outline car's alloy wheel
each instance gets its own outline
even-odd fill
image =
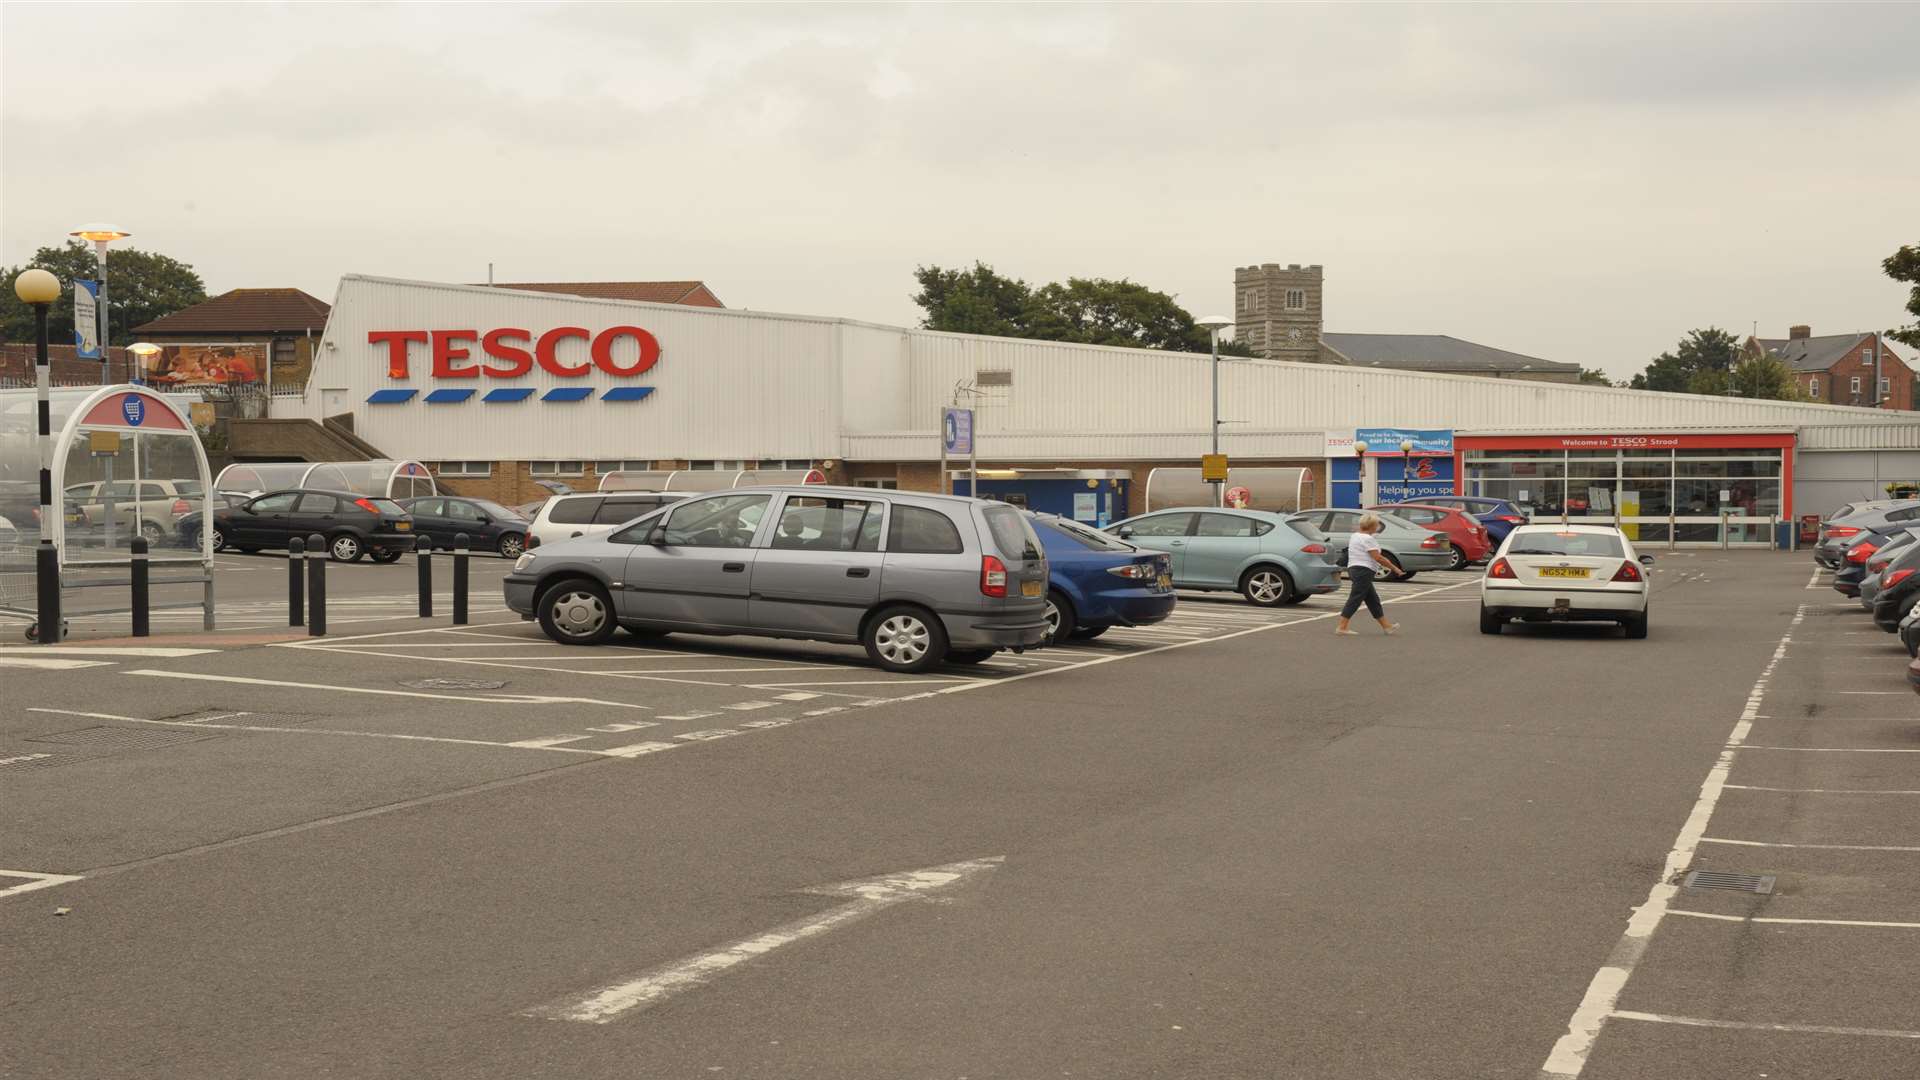
[[[334,538],[331,542],[330,549],[331,556],[335,561],[348,562],[357,561],[362,555],[362,545],[356,537],[344,534]]]
[[[607,626],[608,611],[601,597],[593,591],[572,586],[561,586],[549,600],[547,607],[553,627],[568,639],[578,641],[588,640],[602,633]]]
[[[1277,606],[1285,603],[1293,592],[1293,586],[1284,571],[1271,567],[1259,567],[1249,572],[1244,580],[1242,590],[1244,596],[1249,602],[1261,606]]]
[[[1455,571],[1467,569],[1469,561],[1463,549],[1456,545],[1451,545],[1451,561],[1448,568]]]
[[[509,533],[502,536],[498,543],[498,551],[504,558],[516,559],[524,552],[524,538],[519,534]]]
[[[1043,644],[1053,644],[1072,635],[1076,625],[1076,619],[1071,602],[1057,592],[1047,593],[1044,616],[1047,626],[1047,633]]]
[[[166,534],[164,529],[156,522],[144,522],[140,528],[140,535],[147,541],[150,548],[158,547],[165,538]]]
[[[216,527],[211,534],[211,543],[212,549],[216,552],[223,550],[225,546],[225,540],[221,531]]]

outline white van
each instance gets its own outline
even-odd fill
[[[692,492],[627,492],[616,491],[556,495],[541,505],[528,528],[526,548],[531,550],[543,544],[578,537],[602,534],[661,506],[687,497]]]

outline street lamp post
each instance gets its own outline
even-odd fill
[[[96,222],[83,225],[70,232],[70,236],[90,241],[94,244],[100,282],[99,307],[99,328],[102,363],[102,386],[111,383],[110,370],[110,358],[111,354],[109,300],[107,276],[107,247],[112,241],[130,236],[129,232],[110,224]]]
[[[1411,440],[1403,439],[1400,444],[1403,455],[1402,501],[1406,501],[1412,498],[1411,492],[1410,455],[1414,444]]]
[[[1209,330],[1211,339],[1211,453],[1216,456],[1220,454],[1219,339],[1221,330],[1235,324],[1230,317],[1215,315],[1197,319],[1197,324]],[[1216,507],[1224,505],[1225,481],[1213,481]]]
[[[1363,508],[1377,501],[1377,484],[1374,485],[1375,491],[1369,492],[1368,476],[1369,462],[1367,455],[1370,445],[1366,440],[1355,439],[1354,450],[1359,468],[1359,506]]]
[[[48,318],[50,305],[60,296],[61,287],[57,278],[45,269],[32,268],[19,275],[14,282],[17,298],[32,307],[35,320],[35,366],[39,448],[39,540],[36,553],[37,640],[44,644],[57,644],[61,637],[61,591],[57,553],[53,545],[52,532],[57,523],[53,506],[51,470],[52,441],[50,427],[50,368]]]
[[[145,376],[152,358],[163,351],[160,346],[147,342],[138,342],[129,346],[127,350],[131,358],[128,375],[128,381],[136,385],[144,385],[146,381]]]

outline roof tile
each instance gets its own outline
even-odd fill
[[[136,327],[134,332],[145,336],[208,333],[262,333],[318,330],[324,327],[330,308],[328,304],[296,288],[251,288],[231,290],[216,297]]]

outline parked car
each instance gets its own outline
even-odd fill
[[[1532,504],[1481,496],[1430,496],[1417,499],[1418,504],[1450,507],[1462,510],[1474,518],[1486,529],[1491,546],[1496,547],[1514,527],[1529,522],[1533,509]]]
[[[607,493],[558,494],[544,501],[531,519],[526,532],[525,548],[532,549],[554,541],[602,534],[655,509],[688,497],[687,493],[614,492]]]
[[[1370,507],[1371,511],[1391,513],[1424,528],[1446,533],[1453,557],[1447,569],[1460,570],[1487,559],[1496,545],[1489,538],[1488,530],[1476,518],[1460,508],[1429,503],[1422,501]]]
[[[175,540],[182,547],[192,550],[199,548],[204,515],[201,505],[197,502],[175,522]],[[235,492],[215,492],[212,499],[216,522],[213,538],[213,551],[220,551],[226,545],[226,539],[220,528],[218,517],[220,511],[237,506],[249,500],[252,496]]]
[[[1899,530],[1888,537],[1865,562],[1859,582],[1857,594],[1862,606],[1870,612],[1885,570],[1896,557],[1920,537],[1920,527],[1911,527]],[[1836,573],[1836,582],[1843,575]]]
[[[1161,622],[1173,612],[1176,602],[1172,573],[1172,555],[1142,549],[1074,520],[1046,514],[1027,515],[1046,552],[1049,570],[1046,616],[1048,627],[1047,645],[1068,639],[1081,640],[1096,638],[1115,625],[1138,626]]]
[[[744,634],[862,644],[873,663],[890,672],[920,672],[942,663],[977,664],[1002,649],[1025,650],[1043,643],[1049,566],[1041,542],[1019,509],[1000,502],[902,491],[809,485],[741,488],[692,496],[660,507],[614,530],[541,544],[521,555],[502,584],[507,607],[537,621],[552,640],[569,645],[601,644],[620,626],[645,637],[673,632],[727,635]]]
[[[1812,552],[1816,563],[1830,569],[1837,569],[1843,563],[1846,550],[1866,533],[1882,530],[1884,526],[1911,521],[1920,521],[1920,500],[1876,500],[1866,502],[1846,504],[1821,524],[1818,540]]]
[[[14,522],[17,530],[32,530],[37,534],[40,519],[39,506],[39,492],[37,480],[23,481],[0,481],[0,514]],[[87,528],[90,522],[83,506],[67,503],[64,513],[66,528],[70,530]]]
[[[1311,596],[1338,589],[1335,560],[1328,539],[1309,522],[1290,522],[1286,516],[1268,512],[1205,507],[1163,510],[1113,523],[1105,531],[1135,546],[1169,554],[1175,587],[1205,591],[1238,591],[1249,603],[1267,607],[1298,604]]]
[[[1900,639],[1911,657],[1920,657],[1920,606],[1909,612],[1900,625],[1898,632]]]
[[[318,534],[326,540],[331,559],[351,563],[368,554],[374,562],[393,562],[414,546],[412,517],[398,503],[384,497],[363,496],[350,492],[307,489],[276,491],[215,510],[215,544],[249,553],[267,548],[287,549],[290,539]]]
[[[1643,639],[1648,635],[1649,601],[1648,571],[1654,558],[1637,554],[1630,540],[1615,526],[1577,524],[1517,526],[1502,545],[1482,579],[1480,625],[1483,634],[1499,635],[1508,621],[1613,621],[1621,624],[1628,638]]]
[[[1388,576],[1387,580],[1406,581],[1421,571],[1445,569],[1452,564],[1453,555],[1445,534],[1417,525],[1391,512],[1375,512],[1384,527],[1376,536],[1383,549],[1407,572],[1399,577]],[[1348,544],[1364,512],[1356,509],[1317,508],[1297,512],[1289,517],[1293,520],[1303,520],[1327,537],[1338,566],[1346,566]]]
[[[1881,532],[1869,532],[1856,537],[1853,543],[1845,549],[1841,563],[1836,567],[1832,587],[1845,596],[1857,598],[1860,594],[1860,587],[1866,573],[1866,564],[1877,555],[1878,549],[1890,540],[1890,534]]]
[[[489,500],[449,496],[431,496],[397,500],[413,518],[413,530],[417,536],[428,536],[435,547],[449,549],[454,548],[457,535],[465,534],[472,551],[494,551],[503,557],[516,558],[524,551],[530,521],[517,511]]]
[[[136,527],[153,548],[173,541],[177,534],[177,522],[199,500],[205,489],[198,480],[172,480],[142,479],[87,482],[68,486],[65,490],[66,503],[83,509],[90,524],[103,531],[110,519],[113,528],[122,535],[131,536]]]
[[[1910,545],[1904,552],[1893,559],[1881,576],[1873,607],[1874,622],[1878,627],[1890,633],[1897,632],[1906,615],[1914,609],[1920,596],[1920,545]]]

